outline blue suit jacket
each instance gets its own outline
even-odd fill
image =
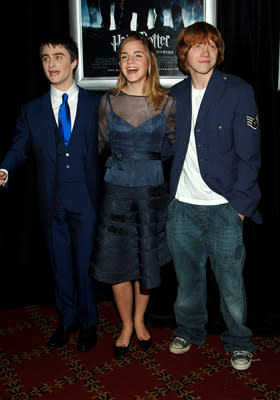
[[[57,167],[56,162],[56,136],[57,126],[51,105],[50,92],[22,106],[21,114],[17,120],[16,127],[16,133],[11,148],[1,164],[1,168],[7,169],[11,173],[15,172],[18,167],[22,166],[28,156],[32,152],[35,160],[37,188],[41,218],[45,227],[50,223],[54,212],[56,196],[56,171]],[[78,100],[76,118],[72,131],[72,135],[78,134],[83,136],[83,158],[84,174],[89,194],[93,205],[93,209],[96,210],[99,182],[98,172],[97,117],[97,110],[100,97],[81,88],[79,88]]]
[[[201,104],[194,129],[199,166],[202,177],[208,186],[217,193],[225,197],[237,212],[251,218],[257,223],[261,223],[261,217],[257,209],[260,198],[260,192],[257,181],[261,161],[260,144],[260,130],[258,124],[257,109],[252,88],[243,80],[233,75],[222,73],[215,69],[210,79]],[[176,98],[176,143],[174,160],[172,165],[170,186],[171,198],[175,196],[189,141],[191,125],[192,108],[191,103],[191,93],[192,81],[190,75],[188,77],[173,87],[170,92]]]

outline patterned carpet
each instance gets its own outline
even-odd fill
[[[250,369],[244,372],[237,372],[230,365],[229,356],[224,353],[223,346],[218,335],[208,335],[206,345],[197,347],[193,346],[189,352],[182,355],[173,355],[168,350],[173,331],[169,328],[150,328],[154,344],[148,352],[141,352],[133,336],[129,353],[122,359],[115,359],[113,353],[113,338],[117,337],[120,327],[119,321],[111,301],[103,301],[99,305],[98,345],[89,352],[81,353],[76,350],[76,335],[71,336],[69,344],[60,350],[50,351],[44,345],[58,323],[54,306],[29,306],[8,310],[0,309],[0,400],[23,400],[32,399],[51,400],[55,399],[80,400],[90,399],[103,400],[139,400],[154,399],[219,400],[246,399],[273,400],[280,399],[280,338],[266,337],[255,337],[256,352]]]

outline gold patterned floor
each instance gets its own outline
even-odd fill
[[[208,335],[205,346],[192,346],[189,352],[181,355],[171,354],[168,349],[173,331],[169,328],[150,328],[154,344],[146,353],[139,348],[134,336],[130,346],[130,350],[123,359],[115,359],[113,352],[113,338],[117,337],[120,327],[119,321],[111,301],[99,302],[98,344],[93,349],[85,353],[77,352],[76,347],[77,334],[72,336],[69,344],[59,350],[49,351],[45,345],[50,335],[58,324],[54,306],[29,306],[16,308],[9,310],[0,309],[0,400],[25,400],[33,399],[50,400],[56,399],[79,400],[89,399],[104,400],[144,400],[148,399],[169,400],[179,399],[194,400],[254,400],[280,400],[280,338],[272,337],[257,337],[253,339],[256,349],[251,367],[246,372],[237,372],[230,366],[229,355],[225,354],[219,335]]]

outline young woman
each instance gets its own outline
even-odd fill
[[[112,284],[113,293],[122,323],[122,330],[114,346],[116,356],[126,354],[134,329],[139,345],[146,350],[151,344],[151,336],[144,324],[144,314],[148,303],[150,290],[160,285],[160,267],[170,261],[170,256],[166,241],[165,226],[168,201],[167,185],[164,180],[162,161],[172,155],[172,146],[174,142],[175,110],[174,100],[160,84],[155,50],[150,40],[144,35],[133,33],[123,40],[118,51],[120,73],[117,88],[104,95],[101,100],[99,112],[99,142],[101,151],[108,145],[111,153],[106,162],[106,167],[101,220],[97,237],[96,249],[90,271],[90,275],[97,280]]]

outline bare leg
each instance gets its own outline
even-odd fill
[[[118,284],[114,284],[112,287],[114,296],[116,303],[120,316],[122,323],[122,328],[121,333],[115,344],[119,347],[123,346],[125,347],[129,345],[130,340],[133,330],[132,310],[133,298],[133,293],[132,286],[130,281],[124,282]]]
[[[138,339],[143,340],[148,340],[150,337],[150,335],[144,324],[144,318],[145,310],[146,310],[150,295],[150,293],[146,292],[145,293],[141,292],[140,288],[139,281],[135,281],[135,306],[134,321],[134,325],[136,333]]]

